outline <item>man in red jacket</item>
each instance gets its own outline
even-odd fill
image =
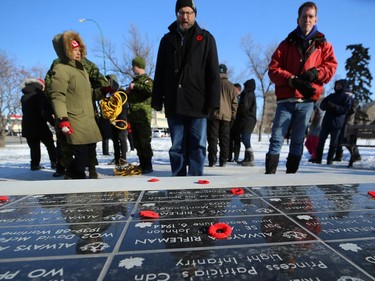
[[[269,76],[271,80],[275,85],[275,92],[277,99],[277,107],[272,130],[272,134],[265,164],[266,174],[275,174],[279,160],[279,155],[284,139],[289,127],[291,128],[289,152],[286,164],[286,173],[295,173],[298,169],[302,154],[305,134],[313,108],[314,104],[319,98],[323,91],[323,85],[329,82],[336,72],[337,64],[332,45],[326,39],[324,35],[317,30],[317,5],[313,2],[306,2],[299,7],[298,11],[297,28],[289,34],[287,38],[280,43],[273,55],[269,67]]]

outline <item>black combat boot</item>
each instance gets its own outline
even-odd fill
[[[286,173],[296,173],[299,167],[300,159],[301,161],[301,156],[297,156],[289,154],[288,155],[286,165]]]
[[[274,155],[267,153],[266,156],[265,166],[266,169],[265,174],[275,174],[276,172],[279,160],[279,154],[275,155]]]

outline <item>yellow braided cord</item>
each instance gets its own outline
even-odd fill
[[[126,103],[128,98],[125,92],[121,91],[118,91],[114,93],[114,94],[107,98],[102,99],[99,103],[101,110],[102,115],[105,119],[109,119],[112,125],[121,130],[123,130],[127,129],[128,125],[126,121],[124,120],[116,120],[117,116],[122,112],[122,106]],[[121,127],[116,124],[118,123],[123,123],[126,125],[123,127]],[[123,101],[121,95],[125,96]]]

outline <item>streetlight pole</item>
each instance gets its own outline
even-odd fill
[[[80,20],[78,21],[82,23],[85,22],[90,21],[94,23],[98,28],[100,32],[101,36],[102,53],[103,59],[103,63],[104,75],[106,75],[106,66],[105,51],[104,36],[101,28],[99,24],[93,19],[89,19],[83,18],[79,19]]]
[[[90,21],[94,23],[98,28],[100,32],[101,36],[102,51],[103,61],[104,76],[106,76],[106,66],[105,51],[104,36],[101,28],[99,24],[93,19],[90,19],[82,18],[78,21],[82,23],[85,22]],[[103,139],[102,142],[102,151],[103,155],[109,155],[109,140],[107,139]]]

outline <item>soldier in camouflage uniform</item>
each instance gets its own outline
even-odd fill
[[[93,89],[93,104],[95,112],[96,118],[99,119],[100,117],[100,113],[96,104],[96,101],[104,98],[106,93],[111,91],[110,84],[108,80],[101,74],[97,66],[92,62],[85,57],[81,59],[81,63],[88,74],[92,89]],[[65,168],[69,166],[73,159],[73,154],[72,147],[68,144],[65,136],[58,130],[56,130],[57,143],[58,147],[58,161],[56,171],[53,175],[56,177],[64,175]],[[89,178],[94,179],[98,178],[95,166],[98,164],[96,153],[90,157],[88,165],[89,171]],[[46,94],[49,91],[52,77],[52,70],[55,65],[62,63],[60,58],[56,58],[52,63],[49,70],[46,75],[45,79],[46,89]],[[105,120],[108,124],[108,130],[110,130],[110,125],[109,120]]]
[[[131,83],[126,89],[130,106],[128,114],[128,119],[131,125],[134,143],[134,147],[136,148],[142,174],[153,173],[152,160],[153,153],[151,145],[151,139],[152,135],[151,128],[151,98],[153,83],[152,79],[146,74],[145,69],[146,65],[145,60],[141,57],[135,57],[132,62],[132,69],[135,75],[136,75]]]

